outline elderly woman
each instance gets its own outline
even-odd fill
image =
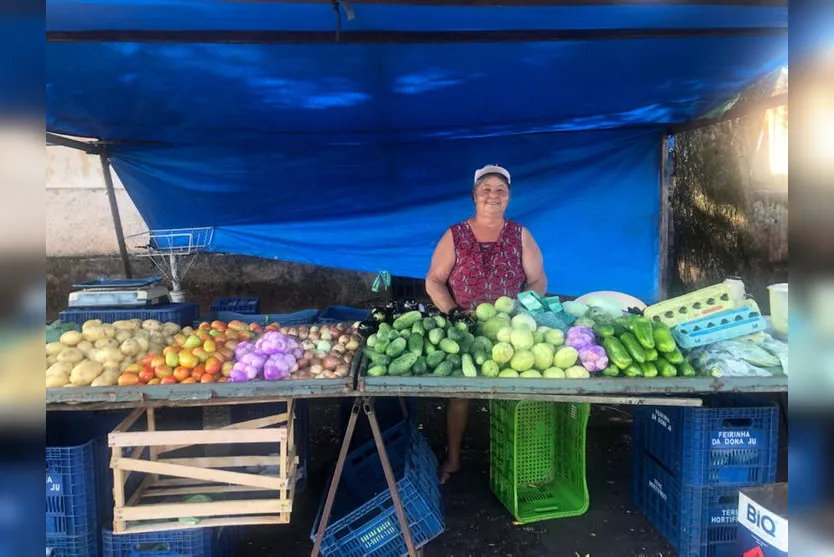
[[[436,247],[426,279],[426,290],[436,307],[445,313],[457,307],[466,312],[473,311],[480,303],[491,302],[502,296],[516,297],[520,292],[532,290],[544,296],[547,286],[541,251],[528,230],[520,224],[505,219],[504,215],[510,199],[511,179],[510,173],[500,166],[488,165],[475,172],[472,196],[475,203],[475,215],[447,230]],[[469,408],[467,399],[451,399],[447,408],[447,458],[440,471],[440,482],[445,483],[460,467],[461,444],[467,423]]]

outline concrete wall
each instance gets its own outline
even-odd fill
[[[73,149],[61,147],[47,147],[46,175],[46,257],[105,255],[118,253],[117,241],[99,158]],[[113,173],[116,195],[125,236],[146,231],[145,224],[115,173]]]
[[[46,243],[47,319],[55,319],[60,311],[65,308],[72,284],[104,276],[123,277],[124,273],[98,157],[63,147],[48,147],[47,153],[46,192]],[[207,312],[214,298],[226,296],[260,296],[262,312],[284,312],[310,308],[322,308],[334,304],[364,307],[380,299],[369,290],[375,275],[237,255],[213,254],[198,254],[183,281],[187,300],[199,302],[203,313]],[[126,235],[143,232],[147,228],[114,172],[114,180],[122,223]],[[146,276],[160,273],[147,258],[131,258],[135,276]]]

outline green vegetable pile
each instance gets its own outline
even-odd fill
[[[476,340],[470,329],[470,322],[465,319],[457,319],[441,314],[426,316],[419,311],[415,310],[404,313],[390,322],[385,321],[379,322],[377,331],[367,338],[364,352],[369,361],[366,375],[371,377],[390,376],[438,375],[444,376],[472,374],[474,367],[470,353]]]
[[[590,373],[578,363],[578,350],[564,345],[565,336],[561,330],[538,326],[534,318],[526,312],[515,312],[516,302],[510,298],[501,297],[493,304],[481,304],[475,311],[476,324],[464,319],[457,320],[444,315],[425,316],[418,311],[404,313],[390,323],[381,322],[376,333],[368,337],[364,352],[369,361],[366,375],[371,377],[388,376],[514,377],[535,378],[588,378]]]
[[[676,344],[669,328],[662,324],[652,322],[647,318],[637,315],[631,315],[627,317],[620,317],[610,321],[598,321],[593,324],[593,328],[598,338],[600,338],[611,363],[601,374],[612,377],[622,376],[629,377],[671,377],[682,376],[689,377],[697,375],[694,368],[689,364]]]

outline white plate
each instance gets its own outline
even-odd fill
[[[622,307],[622,311],[626,311],[631,307],[635,307],[642,311],[648,306],[645,303],[634,297],[624,293],[613,291],[597,291],[595,292],[587,293],[576,299],[577,302],[586,303],[588,299],[599,297],[618,303]]]

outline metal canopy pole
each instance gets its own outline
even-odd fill
[[[110,207],[120,253],[124,266],[126,278],[133,278],[133,272],[127,252],[124,234],[122,226],[113,184],[108,152],[104,147],[99,155],[102,167],[103,174]]]

